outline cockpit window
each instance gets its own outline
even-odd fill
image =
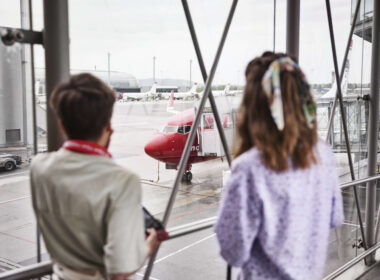
[[[163,132],[166,133],[170,133],[177,132],[178,128],[179,130],[178,126],[166,126],[163,128]]]
[[[191,126],[189,125],[185,125],[187,126],[182,126],[178,127],[178,128],[177,132],[181,134],[185,134],[189,132],[190,132],[191,128]]]
[[[182,126],[178,128],[177,132],[181,134],[184,134],[184,127]]]

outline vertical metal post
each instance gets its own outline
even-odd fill
[[[233,1],[223,32],[222,37],[217,50],[211,70],[206,82],[205,87],[204,93],[200,102],[198,109],[194,118],[193,124],[185,145],[181,158],[179,165],[178,171],[174,182],[173,187],[164,215],[162,223],[165,227],[167,225],[174,203],[178,190],[182,175],[184,172],[190,155],[191,147],[193,144],[198,128],[203,110],[207,100],[211,91],[211,86],[216,70],[224,45],[229,29],[233,16],[235,12],[238,0],[233,0]],[[149,260],[143,280],[147,280],[149,279],[158,250],[153,254]],[[213,111],[215,119],[217,115]],[[186,0],[182,0],[182,3],[186,2],[187,5]]]
[[[69,37],[68,14],[68,0],[44,0],[44,40],[45,52],[46,74],[46,84],[47,100],[49,100],[51,94],[56,85],[69,79],[70,75],[69,48]],[[58,128],[56,116],[49,106],[47,106],[47,124],[48,150],[53,151],[59,149],[63,141],[63,138]]]
[[[31,69],[32,96],[32,114],[33,136],[33,155],[36,155],[38,152],[37,129],[36,104],[36,97],[35,78],[35,74],[34,51],[34,45],[30,43],[30,57],[31,61],[30,65]],[[41,262],[41,242],[40,231],[37,223],[36,228],[36,252],[37,256],[36,258],[37,262]],[[29,30],[33,31],[33,13],[32,0],[28,0],[28,12],[29,26]],[[21,0],[21,7],[25,6],[25,1]]]
[[[344,134],[347,153],[351,175],[351,179],[355,181],[355,176],[353,168],[353,164],[352,160],[350,144],[347,127],[346,117],[343,100],[341,88],[341,81],[338,72],[338,67],[336,50],[334,33],[331,12],[330,0],[326,0],[326,8],[328,20],[330,38],[334,65],[335,74],[335,78],[337,86],[337,93],[339,100],[340,109],[341,115],[341,123],[343,127]],[[353,187],[358,219],[362,236],[363,244],[364,248],[367,249],[366,237],[364,233],[364,228],[362,219],[361,214],[359,200],[357,192],[357,187],[356,185]]]
[[[299,59],[299,38],[300,10],[300,0],[287,0],[287,22],[286,45],[286,50],[287,54],[288,54],[295,57],[295,58]]]
[[[28,113],[27,106],[27,88],[26,84],[27,82],[26,77],[27,73],[26,69],[27,65],[26,58],[26,53],[25,51],[27,47],[24,43],[21,46],[21,60],[22,82],[22,102],[24,109],[22,113],[23,115],[23,139],[24,145],[28,147],[28,121],[27,111]],[[29,22],[26,20],[29,18],[28,11],[29,13],[28,5],[28,1],[22,0],[20,0],[20,6],[21,28],[26,29],[28,28]]]
[[[272,5],[274,5],[273,20],[273,52],[275,52],[276,42],[276,0],[274,0],[274,4]]]
[[[376,169],[378,146],[379,112],[379,90],[380,84],[379,80],[380,72],[380,39],[379,35],[380,29],[380,1],[373,1],[374,5],[373,11],[372,38],[372,50],[371,73],[370,103],[368,133],[367,131],[368,139],[368,176],[372,176],[376,173]],[[376,182],[367,182],[366,197],[366,236],[369,248],[374,245],[374,230],[376,207]],[[374,262],[374,255],[367,258],[367,264],[369,265]]]
[[[38,131],[37,124],[37,118],[36,107],[37,99],[36,101],[35,72],[34,50],[34,45],[30,43],[31,66],[31,70],[32,92],[32,109],[33,137],[33,153],[35,156],[38,152],[38,146],[37,129]],[[33,13],[32,0],[29,0],[29,27],[32,32],[33,29]],[[38,242],[36,243],[39,243],[39,239]]]

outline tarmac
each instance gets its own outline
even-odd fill
[[[143,205],[158,218],[162,218],[173,186],[176,170],[166,170],[164,163],[159,163],[145,154],[144,146],[157,130],[164,126],[165,121],[172,115],[166,111],[167,100],[153,102],[139,102],[117,103],[114,110],[112,124],[115,131],[111,142],[110,151],[117,163],[134,172],[140,176],[143,190]],[[0,272],[36,262],[36,227],[35,218],[32,210],[30,197],[28,163],[12,172],[0,172]],[[212,229],[208,229],[179,238],[163,242],[158,254],[151,278],[155,280],[172,279],[224,279],[226,274],[226,264],[219,255],[219,249]],[[219,159],[192,165],[193,182],[181,184],[167,228],[185,224],[217,215],[223,190],[222,181],[222,174],[224,170],[228,170],[227,162]],[[353,199],[352,192],[344,193],[346,222],[341,229],[331,232],[325,275],[332,271],[364,250],[353,246],[359,234]],[[175,101],[175,110],[180,111],[193,107],[194,103],[190,101]],[[42,254],[44,260],[49,258],[42,241]],[[364,196],[361,191],[360,195],[361,205],[364,206]],[[137,279],[142,278],[143,269],[137,273]],[[237,269],[232,272],[236,275]]]

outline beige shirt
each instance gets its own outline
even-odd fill
[[[76,153],[61,148],[60,151],[37,155],[31,164],[31,189],[33,206],[47,249],[51,256],[59,262],[73,269],[97,269],[103,274],[125,273],[134,271],[142,265],[147,255],[147,247],[145,241],[143,216],[141,206],[141,187],[139,178],[134,174],[117,165],[113,160],[106,157]]]

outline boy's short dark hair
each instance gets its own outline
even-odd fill
[[[115,92],[99,79],[88,73],[81,73],[83,74],[73,75],[68,82],[59,84],[54,90],[49,100],[49,104],[61,121],[67,135],[69,139],[88,140],[97,140],[101,135],[104,128],[112,116],[113,106],[116,100],[116,96]]]

